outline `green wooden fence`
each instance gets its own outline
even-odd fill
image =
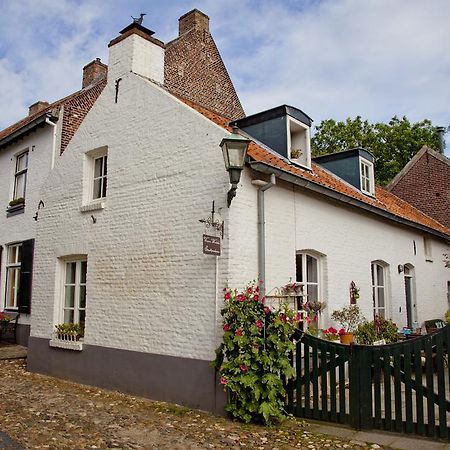
[[[443,329],[428,335],[389,345],[373,346],[354,345],[348,346],[323,340],[304,334],[297,343],[294,359],[297,375],[295,381],[288,383],[288,410],[296,416],[338,423],[347,424],[357,429],[379,429],[398,432],[419,434],[435,438],[450,439],[450,375],[448,355],[448,349],[450,341],[450,325]]]

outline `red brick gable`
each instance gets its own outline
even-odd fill
[[[392,193],[408,202],[446,226],[450,228],[450,160],[441,154],[436,152],[430,148],[424,147],[418,153],[393,180],[387,187]]]

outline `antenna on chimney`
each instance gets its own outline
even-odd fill
[[[139,18],[134,18],[136,17],[131,16],[133,20],[133,22],[138,24],[141,25],[142,25],[143,20],[145,15],[147,14],[145,13],[141,13]]]

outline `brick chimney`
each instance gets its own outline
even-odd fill
[[[100,58],[96,58],[96,59],[92,61],[83,67],[83,74],[82,87],[83,89],[97,81],[101,78],[106,75],[108,67],[101,62]]]
[[[29,112],[28,116],[30,116],[44,109],[49,106],[49,103],[45,101],[38,101],[30,106],[29,107]]]
[[[209,17],[205,14],[197,9],[193,9],[185,14],[179,18],[179,36],[183,35],[193,29],[209,32]]]
[[[138,23],[134,22],[120,31],[120,35],[109,43],[108,81],[113,82],[117,79],[131,72],[135,73],[160,83],[164,83],[164,70],[165,48],[164,43],[152,37],[154,32]]]

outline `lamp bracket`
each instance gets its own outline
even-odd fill
[[[216,211],[215,210],[215,203],[213,200],[212,204],[212,208],[210,216],[209,216],[205,219],[201,219],[198,221],[205,224],[205,228],[213,228],[217,231],[221,233],[221,236],[223,240],[224,230],[224,222],[223,220],[219,220],[215,215]]]

